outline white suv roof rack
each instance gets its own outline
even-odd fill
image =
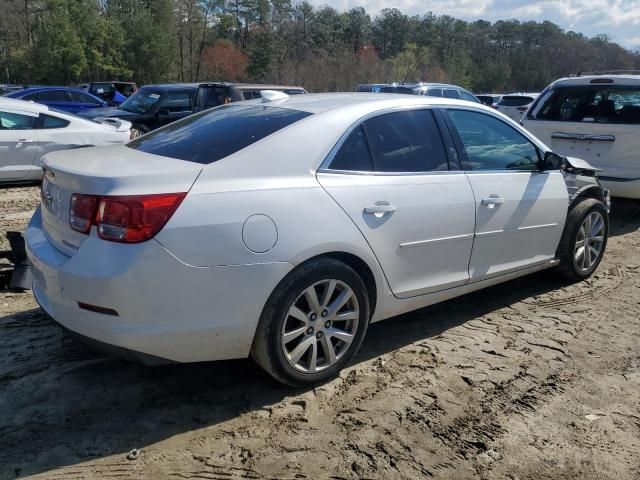
[[[603,71],[585,72],[580,72],[576,74],[569,75],[569,77],[593,76],[600,75],[640,75],[640,70],[607,70]]]

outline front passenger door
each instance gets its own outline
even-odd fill
[[[472,187],[476,201],[476,219],[475,236],[469,268],[471,282],[504,274],[531,266],[554,258],[562,234],[568,207],[568,191],[561,171],[539,171],[539,154],[537,148],[522,133],[495,116],[475,111],[460,109],[446,109],[453,132],[461,146],[462,167]]]

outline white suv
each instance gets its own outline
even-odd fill
[[[527,93],[525,94],[520,93],[516,94],[503,95],[495,105],[494,108],[516,122],[520,122],[523,113],[527,111],[531,104],[534,102],[538,95],[537,93]]]
[[[556,81],[546,88],[523,117],[522,124],[554,151],[568,156],[582,158],[603,171],[598,177],[610,191],[612,196],[639,199],[640,195],[640,72],[626,74],[620,72],[613,74],[598,74],[564,78]]]

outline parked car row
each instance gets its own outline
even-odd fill
[[[458,99],[479,103],[479,100],[472,94],[463,88],[455,85],[439,83],[429,83],[419,82],[421,83],[401,84],[394,83],[390,84],[361,84],[356,87],[356,92],[393,93],[417,95]]]

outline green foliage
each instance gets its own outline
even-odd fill
[[[225,74],[254,81],[300,84],[313,91],[352,90],[357,83],[382,82],[449,81],[479,92],[523,90],[539,90],[555,79],[568,74],[588,70],[640,68],[640,53],[627,51],[604,34],[590,38],[575,32],[566,32],[551,22],[523,22],[512,20],[467,22],[445,15],[427,14],[409,17],[396,8],[386,8],[373,18],[361,7],[342,12],[330,7],[317,8],[305,0],[120,0],[4,0],[0,19],[0,81],[12,83],[73,83],[116,78],[144,83],[167,81],[226,80],[207,76]]]

